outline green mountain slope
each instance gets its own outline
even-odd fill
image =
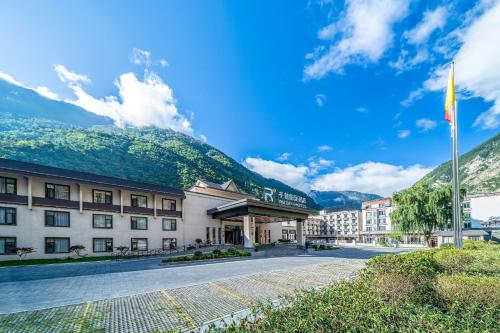
[[[215,148],[191,137],[174,131],[151,128],[121,130],[113,127],[98,127],[88,128],[68,127],[59,122],[36,119],[22,120],[10,118],[0,118],[0,157],[64,168],[171,186],[186,189],[192,186],[198,178],[221,183],[231,178],[244,190],[257,196],[262,197],[263,185],[304,196],[308,196],[274,179],[267,179],[253,172]],[[311,198],[307,197],[309,207],[318,208]]]
[[[500,191],[500,134],[496,134],[495,136],[466,153],[460,156],[459,161],[460,184],[470,193],[480,193]],[[440,165],[422,179],[422,181],[429,182],[435,184],[439,184],[451,181],[451,160]]]
[[[327,209],[332,208],[344,206],[352,206],[359,209],[361,208],[361,202],[381,198],[381,196],[374,194],[370,194],[354,191],[311,191],[309,194],[310,197],[314,199],[316,203]]]

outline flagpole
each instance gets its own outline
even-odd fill
[[[453,105],[452,115],[453,119],[452,140],[453,150],[452,173],[453,199],[453,208],[454,242],[454,246],[460,249],[463,247],[462,240],[461,210],[460,199],[459,169],[458,141],[458,124],[457,105],[456,100]],[[452,62],[452,70],[454,73],[454,65]]]

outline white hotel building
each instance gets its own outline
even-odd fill
[[[303,222],[311,212],[303,208],[278,206],[258,199],[241,191],[232,180],[221,185],[199,180],[193,188],[186,191],[169,187],[57,168],[0,158],[0,260],[17,259],[14,248],[29,247],[36,249],[30,258],[68,257],[70,246],[83,245],[90,256],[108,255],[120,246],[126,246],[132,251],[150,251],[156,249],[167,249],[195,244],[197,239],[210,244],[233,244],[252,248],[254,243],[267,244],[282,239],[285,227],[290,234],[290,227],[282,226],[282,221],[296,220],[294,233],[299,245],[304,245]]]

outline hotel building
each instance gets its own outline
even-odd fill
[[[360,239],[360,233],[362,226],[362,217],[361,210],[358,210],[353,207],[339,207],[320,211],[318,215],[310,217],[307,221],[306,233],[308,238],[314,239],[312,238],[324,239],[328,241],[335,241],[341,243],[352,243]],[[308,227],[310,223],[312,227]]]
[[[374,242],[377,243],[383,239],[388,240],[388,235],[391,231],[391,225],[390,214],[393,210],[391,198],[383,198],[374,200],[362,202],[362,213],[363,225],[361,231],[362,241],[365,243],[370,243]]]
[[[303,208],[279,206],[262,201],[240,190],[233,181],[217,184],[205,181],[198,181],[193,188],[186,191],[169,187],[76,171],[5,159],[0,159],[0,260],[16,259],[15,248],[24,247],[34,248],[35,252],[29,255],[30,258],[68,257],[70,246],[83,245],[90,256],[108,255],[122,245],[133,251],[148,251],[183,247],[195,243],[198,238],[208,244],[234,244],[252,248],[254,243],[268,244],[282,238],[286,229],[288,234],[292,228],[299,245],[304,245],[303,222],[311,212]],[[283,227],[281,222],[291,220],[295,222],[294,227]]]

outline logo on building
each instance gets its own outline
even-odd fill
[[[264,187],[264,201],[268,202],[275,203],[286,206],[293,206],[301,208],[307,208],[306,202],[306,198],[298,195],[282,191],[278,191],[274,188]]]

